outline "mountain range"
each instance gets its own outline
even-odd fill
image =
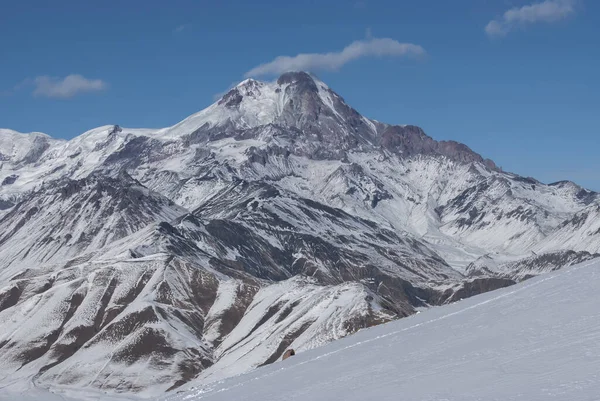
[[[214,104],[171,127],[160,129],[133,129],[112,125],[96,128],[66,142],[40,133],[23,134],[1,128],[0,134],[0,387],[18,388],[35,385],[151,395],[178,388],[191,380],[215,381],[277,361],[289,346],[300,352],[352,334],[358,330],[414,314],[421,310],[517,283],[531,277],[600,256],[600,195],[567,181],[548,184],[505,171],[459,142],[434,140],[416,125],[389,125],[362,116],[317,77],[303,72],[290,72],[269,83],[248,79],[237,85]]]

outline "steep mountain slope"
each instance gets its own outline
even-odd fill
[[[557,229],[553,232],[538,245],[537,244],[536,249],[542,252],[554,249],[563,249],[584,250],[592,252],[600,252],[600,204],[595,203],[562,222]]]
[[[600,196],[569,182],[547,184],[505,172],[464,145],[450,141],[435,141],[416,126],[391,126],[363,117],[325,84],[307,73],[286,73],[273,83],[245,80],[211,106],[173,126],[162,129],[129,129],[114,125],[95,128],[69,141],[54,140],[44,135],[0,130],[0,350],[0,385],[18,389],[31,384],[150,394],[175,388],[196,377],[214,380],[278,360],[287,346],[303,351],[372,325],[410,315],[423,308],[451,302],[598,256],[596,226]]]
[[[479,296],[451,305],[426,311],[418,315],[363,331],[329,345],[297,355],[287,360],[245,375],[218,382],[202,385],[181,394],[166,396],[165,400],[173,401],[184,400],[307,400],[397,400],[399,395],[410,400],[593,400],[600,391],[597,373],[600,368],[600,315],[597,307],[600,287],[600,263],[587,262],[563,271],[542,276],[511,288]]]
[[[26,196],[0,219],[1,232],[0,237],[0,278],[13,276],[20,267],[30,268],[65,260],[98,250],[114,241],[125,237],[156,221],[171,220],[184,214],[186,210],[160,195],[148,190],[126,175],[115,178],[99,175],[95,175],[76,181],[66,179],[43,187],[39,190]]]

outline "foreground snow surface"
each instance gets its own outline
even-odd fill
[[[278,401],[283,400],[421,400],[425,401],[524,400],[600,400],[600,261],[593,261],[535,278],[515,286],[471,298],[448,306],[430,309],[414,316],[366,330],[323,347],[302,353],[291,358],[231,379],[201,385],[162,397],[161,401],[230,400]],[[74,393],[64,392],[65,396],[45,396],[27,392],[21,396],[2,394],[0,389],[0,400],[70,400]],[[76,395],[74,399],[115,399],[89,394],[85,397]]]

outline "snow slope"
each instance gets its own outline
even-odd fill
[[[210,384],[164,398],[169,401],[224,400],[272,401],[279,400],[357,400],[458,400],[462,401],[489,400],[558,400],[600,400],[600,262],[588,262],[554,273],[541,276],[511,287],[475,297],[447,306],[431,309],[411,317],[366,330],[326,346],[299,354],[292,358],[255,371],[249,374]]]
[[[558,230],[554,232],[541,243],[537,247],[539,251],[545,252],[551,249],[562,249],[585,250],[592,252],[600,252],[600,204],[594,204],[581,211],[570,219],[562,223]]]

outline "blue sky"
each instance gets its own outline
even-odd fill
[[[161,127],[171,125],[212,103],[215,97],[251,71],[265,74],[256,78],[269,80],[285,65],[308,67],[361,113],[384,122],[420,125],[433,138],[460,140],[506,169],[547,182],[568,179],[600,191],[600,2],[589,0],[442,0],[256,1],[136,1],[0,1],[0,126],[24,132],[43,131],[55,137],[70,138],[96,126],[115,123],[128,127]],[[358,40],[360,50],[339,52]],[[258,69],[281,55],[292,57]],[[313,54],[300,60],[293,57],[302,53]],[[378,40],[388,40],[387,47]]]

